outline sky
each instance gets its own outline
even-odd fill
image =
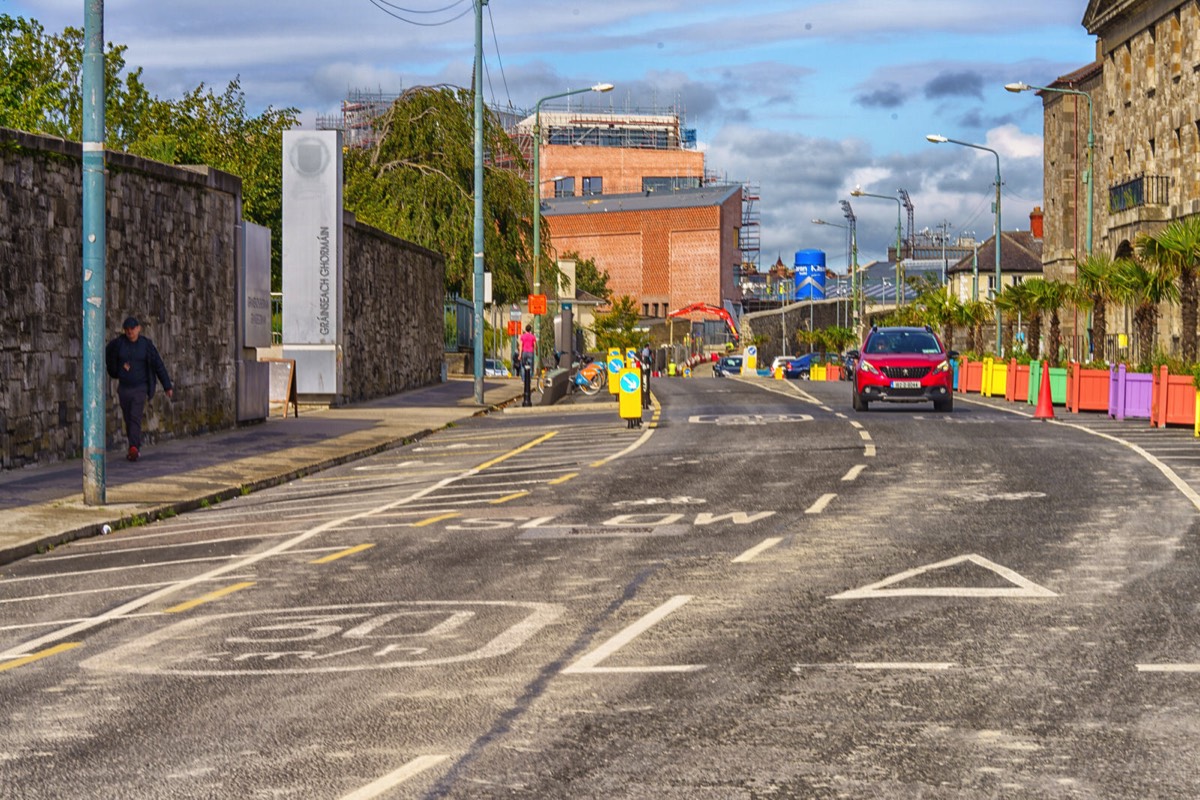
[[[530,110],[541,97],[606,81],[616,85],[611,94],[580,95],[601,108],[679,107],[706,154],[707,171],[759,187],[763,268],[781,258],[790,266],[796,249],[825,249],[828,267],[843,272],[847,261],[847,231],[810,222],[816,217],[845,226],[839,200],[850,200],[856,219],[860,263],[883,258],[896,233],[896,204],[892,200],[850,196],[855,187],[891,198],[903,187],[913,200],[915,230],[947,228],[951,236],[974,233],[981,240],[992,235],[996,158],[990,153],[953,144],[930,144],[924,137],[931,132],[996,150],[1001,161],[1003,229],[1029,229],[1029,211],[1042,204],[1042,111],[1037,95],[1004,91],[1005,82],[1043,85],[1094,60],[1095,40],[1081,26],[1087,0],[755,0],[490,0],[484,8],[485,101],[496,106]],[[319,113],[335,113],[349,90],[396,93],[417,85],[471,85],[475,18],[470,0],[106,0],[105,40],[127,46],[126,64],[144,67],[143,81],[159,97],[176,97],[202,83],[220,90],[239,77],[251,114],[270,106],[298,108],[307,127]],[[0,13],[37,19],[50,32],[83,25],[83,0],[0,0]]]

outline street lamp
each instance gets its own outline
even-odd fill
[[[851,265],[851,290],[853,298],[853,326],[857,335],[861,324],[862,308],[862,279],[859,273],[857,258],[856,223],[856,217],[849,202],[845,200],[839,200],[840,205],[843,210],[844,218],[848,221],[850,230]]]
[[[897,309],[901,304],[899,293],[900,287],[903,285],[901,259],[902,225],[901,217],[902,205],[900,198],[866,192],[857,186],[851,192],[852,196],[859,197],[863,196],[895,201],[897,205],[896,250],[896,263]]]
[[[532,237],[533,259],[533,295],[540,295],[540,261],[541,193],[539,146],[541,137],[540,112],[543,102],[588,92],[608,92],[613,90],[614,85],[610,83],[601,83],[587,88],[583,88],[546,96],[536,101],[533,130],[533,230]],[[540,333],[539,321],[535,314],[533,326],[535,337]],[[534,369],[536,374],[538,355],[538,348],[535,342]]]
[[[1022,82],[1005,84],[1005,89],[1010,92],[1017,93],[1025,91],[1042,91],[1086,97],[1088,105],[1087,166],[1082,179],[1088,186],[1087,201],[1087,214],[1085,226],[1086,232],[1085,238],[1087,255],[1091,256],[1093,245],[1093,222],[1094,192],[1093,169],[1095,140],[1093,122],[1093,102],[1089,93],[1079,90],[1028,85]]]
[[[1001,181],[1000,160],[998,152],[990,148],[980,145],[953,139],[937,134],[928,134],[925,139],[933,143],[951,143],[992,153],[995,157],[996,163],[994,217],[995,282],[995,294],[999,293],[1001,288]],[[996,305],[995,309],[996,323],[996,356],[1002,356],[1002,327],[1000,306]]]
[[[851,239],[852,231],[852,226],[829,222],[819,218],[815,218],[811,220],[812,224],[836,227],[847,231],[847,270],[850,278],[851,286],[851,293],[853,290],[853,285],[854,275],[851,257],[852,243]],[[849,323],[850,308],[847,308],[847,323]],[[839,307],[839,320],[840,318],[840,305]],[[841,293],[837,292],[840,297]]]
[[[1033,86],[1020,82],[1005,84],[1005,90],[1015,93],[1032,90],[1079,96],[1086,98],[1088,105],[1087,164],[1083,179],[1087,183],[1085,238],[1087,256],[1091,256],[1093,248],[1094,183],[1093,176],[1095,139],[1093,121],[1093,102],[1090,93],[1078,90],[1053,87]],[[1079,338],[1078,309],[1076,309],[1074,320],[1074,340],[1083,343]],[[1077,221],[1075,231],[1077,236]]]

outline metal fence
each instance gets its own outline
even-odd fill
[[[1117,212],[1148,205],[1169,205],[1169,191],[1171,180],[1170,176],[1153,176],[1142,175],[1109,188],[1109,212]]]
[[[474,310],[472,302],[456,295],[446,296],[444,303],[444,346],[446,352],[468,352],[473,349],[474,335]]]

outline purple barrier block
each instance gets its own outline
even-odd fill
[[[1119,420],[1129,417],[1149,419],[1151,415],[1151,407],[1153,384],[1153,375],[1149,373],[1128,373],[1126,365],[1121,364],[1110,371],[1109,416]]]

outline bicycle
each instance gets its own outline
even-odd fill
[[[603,365],[597,364],[589,357],[576,354],[577,360],[573,361],[568,379],[568,393],[580,391],[587,396],[594,396],[605,386],[606,376]],[[550,368],[544,366],[536,381],[536,389],[539,393],[551,387],[553,382]],[[562,353],[557,353],[556,358],[556,364],[560,362]]]

